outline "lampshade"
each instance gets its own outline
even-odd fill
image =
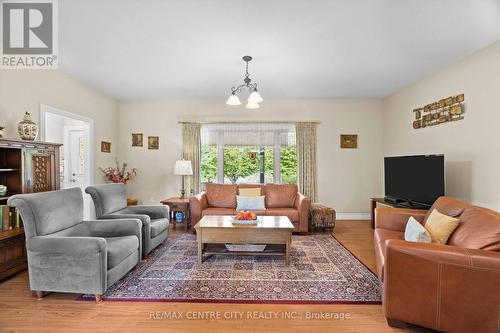
[[[240,98],[239,100],[238,96],[233,93],[232,93],[228,99],[226,103],[228,105],[236,106],[241,104]]]
[[[259,103],[263,101],[263,99],[257,90],[255,89],[250,95],[248,99],[248,102],[257,103]]]
[[[177,160],[175,164],[174,173],[176,175],[183,175],[181,176],[189,175],[193,175],[192,167],[191,165],[191,161],[187,160]]]
[[[251,109],[258,109],[260,107],[258,103],[254,102],[249,102],[246,104],[246,108]]]

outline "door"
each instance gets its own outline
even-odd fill
[[[94,167],[93,156],[93,119],[85,117],[46,105],[41,105],[40,109],[41,131],[42,139],[51,142],[55,142],[63,144],[58,159],[60,156],[61,180],[61,188],[81,187],[82,191],[84,206],[83,216],[86,220],[94,217],[93,206],[90,196],[84,193],[84,189],[93,183],[93,171]]]
[[[65,187],[80,187],[83,189],[85,185],[85,178],[86,172],[85,157],[86,151],[85,134],[83,129],[72,129],[74,128],[68,130],[68,135],[69,155],[67,161],[67,175],[66,180],[70,183]]]

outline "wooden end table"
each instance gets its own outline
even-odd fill
[[[170,210],[170,222],[174,222],[174,229],[176,226],[175,212],[181,212],[184,214],[184,218],[182,221],[185,225],[185,230],[187,231],[189,227],[190,223],[190,217],[189,198],[184,198],[182,199],[178,197],[171,197],[173,198],[168,198],[161,201],[161,204],[169,206]]]

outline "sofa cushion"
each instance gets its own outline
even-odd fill
[[[261,196],[261,189],[259,188],[239,188],[238,190],[239,196]]]
[[[408,220],[406,227],[405,226],[404,238],[406,241],[426,243],[431,243],[431,236],[424,226],[417,221],[412,215]]]
[[[298,194],[298,189],[297,185],[293,184],[269,184],[265,186],[266,204],[266,208],[294,208],[296,198]]]
[[[448,239],[452,233],[457,227],[459,222],[459,219],[451,217],[441,213],[436,209],[431,212],[425,224],[425,227],[431,236],[432,240],[432,243],[435,243],[443,245],[447,244]]]
[[[438,210],[442,214],[455,218],[460,216],[466,207],[471,207],[471,206],[459,200],[449,197],[439,197],[434,203],[430,209],[428,210],[424,219],[424,227],[427,220],[434,209]]]
[[[448,245],[452,245],[471,249],[475,249],[495,251],[500,251],[500,215],[499,213],[489,209],[478,207],[473,207],[469,208],[466,208],[460,216],[458,227],[451,235],[448,241]]]
[[[237,206],[236,210],[238,211],[243,210],[264,210],[266,209],[264,201],[265,201],[265,196],[252,196],[238,195],[237,198]]]
[[[248,194],[243,194],[245,191],[247,189],[251,191],[259,191],[259,194],[255,194],[258,195],[265,195],[265,185],[263,184],[238,184],[238,193],[241,195],[250,195]]]
[[[290,220],[292,222],[298,222],[299,220],[299,212],[297,209],[291,208],[271,208],[266,210],[266,215],[269,216],[287,216]]]
[[[235,215],[235,210],[231,208],[223,208],[209,207],[211,208],[204,209],[202,212],[202,216],[209,215]]]
[[[125,185],[120,183],[111,183],[105,184],[91,186],[87,187],[85,191],[90,194],[93,200],[97,217],[99,218],[102,215],[109,214],[120,210],[127,207],[126,190]]]
[[[383,281],[383,273],[385,261],[386,241],[391,239],[395,239],[404,240],[404,232],[386,229],[377,228],[374,232],[374,237],[375,253],[377,265],[377,274],[380,280]]]
[[[108,270],[114,267],[120,263],[126,258],[133,253],[138,250],[139,244],[139,239],[135,236],[126,236],[122,237],[113,237],[105,238],[107,245],[107,266]]]
[[[168,229],[169,225],[169,223],[168,218],[163,218],[161,219],[151,220],[150,226],[151,230],[151,238],[153,238],[155,237],[167,229]]]
[[[15,206],[20,212],[24,222],[25,227],[26,237],[41,236],[48,235],[71,227],[79,224],[83,219],[83,196],[80,188],[71,188],[62,190],[46,192],[23,194],[16,195],[9,198],[8,203],[11,207]]]
[[[237,184],[217,184],[207,183],[206,186],[206,194],[209,207],[224,208],[229,208],[236,209],[236,204]]]

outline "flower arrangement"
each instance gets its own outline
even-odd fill
[[[118,183],[122,183],[124,184],[128,182],[133,180],[137,174],[137,169],[133,167],[130,171],[126,171],[127,163],[124,163],[121,168],[117,160],[116,162],[116,168],[108,167],[104,169],[99,166],[99,169],[103,174],[105,178],[108,182]]]

